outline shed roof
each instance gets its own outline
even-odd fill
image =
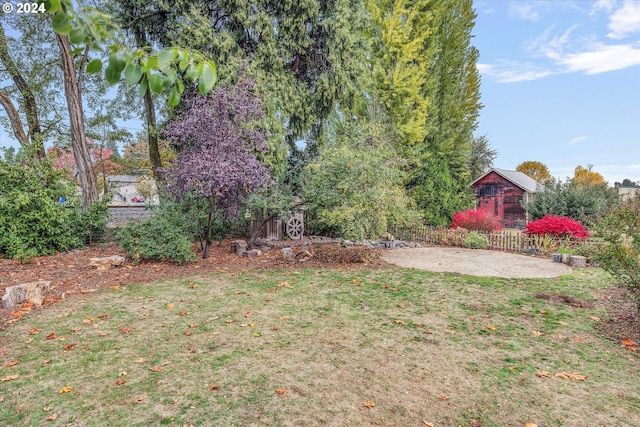
[[[495,168],[493,168],[488,172],[483,175],[477,179],[471,184],[472,186],[477,182],[489,174],[494,172],[509,181],[526,191],[531,193],[536,192],[540,184],[532,178],[525,174],[521,172]]]

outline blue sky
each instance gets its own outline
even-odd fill
[[[487,136],[493,149],[499,152],[493,166],[513,170],[523,161],[532,160],[545,163],[554,177],[564,179],[572,176],[576,166],[593,165],[593,170],[602,174],[610,185],[625,178],[640,182],[640,0],[555,0],[539,1],[517,0],[474,0],[477,15],[473,43],[480,51],[478,66],[482,80],[481,86],[483,109],[480,116],[477,134]]]

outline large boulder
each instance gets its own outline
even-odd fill
[[[113,267],[119,267],[125,264],[125,257],[117,255],[113,255],[108,257],[98,257],[90,259],[90,266],[99,269],[107,269]]]
[[[2,299],[2,305],[4,309],[12,310],[27,302],[31,302],[37,305],[41,305],[49,292],[51,281],[37,281],[8,287],[5,289],[5,293]]]

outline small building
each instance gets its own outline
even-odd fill
[[[494,168],[473,182],[470,186],[475,190],[477,208],[489,211],[501,222],[504,228],[524,228],[528,218],[522,203],[527,201],[531,194],[536,192],[540,184],[529,176],[521,172]]]
[[[640,196],[640,188],[632,187],[618,187],[617,190],[620,197],[623,202],[633,199]]]

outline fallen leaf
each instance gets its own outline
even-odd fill
[[[563,372],[555,374],[555,376],[562,379],[575,380],[586,381],[587,377],[582,375],[578,373],[570,373]]]
[[[5,399],[4,396],[0,396],[0,403],[4,402]]]
[[[289,318],[289,316],[284,316],[278,315],[278,318],[281,320],[288,320]]]
[[[88,318],[82,321],[84,322],[82,323],[87,324],[91,324],[96,322],[97,321],[93,318]]]
[[[209,386],[209,391],[219,390],[223,387],[220,385],[211,385],[213,386]]]
[[[597,322],[600,321],[600,318],[593,316],[588,317],[592,320]]]
[[[580,337],[574,337],[574,341],[578,343],[586,343],[586,341]]]
[[[450,398],[446,395],[441,395],[440,397],[439,395],[439,400],[444,401],[450,400],[448,399]]]
[[[110,289],[115,290],[119,290],[120,288],[120,286],[116,285],[112,285],[114,286],[110,286]]]
[[[197,324],[189,324],[189,326],[188,324],[189,328],[193,329],[197,327]]]
[[[40,333],[40,330],[36,328],[34,328],[27,331],[27,334],[31,335],[35,335]]]
[[[68,345],[64,347],[64,351],[69,351],[76,348],[79,345],[75,344],[72,344]]]
[[[48,420],[53,421],[57,419],[58,418],[58,414],[54,414],[56,413],[52,414],[46,417],[45,420]]]
[[[425,427],[434,427],[434,424],[426,421],[424,420],[422,420],[423,423]]]
[[[234,321],[231,319],[227,319],[223,321],[226,323],[231,323]]]
[[[49,334],[46,338],[47,339],[56,339],[58,338],[56,334],[54,333]]]
[[[80,333],[82,330],[82,328],[77,327],[74,327],[70,328],[71,331],[75,333]]]
[[[115,385],[119,385],[118,386],[123,384],[127,381],[126,380],[125,378],[122,378],[118,379],[115,383]]]
[[[246,324],[248,325],[246,326],[250,327],[254,327],[255,325],[255,323],[250,322]]]
[[[532,336],[540,336],[544,335],[544,333],[533,330],[531,330],[530,333]]]
[[[133,330],[133,328],[129,327],[120,327],[119,330],[124,334],[128,334],[132,332]]]
[[[398,319],[394,321],[397,325],[398,324],[404,325],[406,323],[402,320]]]
[[[102,337],[110,335],[110,333],[105,331],[99,331],[98,334],[99,337]]]
[[[19,378],[19,375],[11,375],[1,378],[0,379],[1,382],[6,382],[14,380]]]
[[[183,335],[187,336],[191,336],[192,334],[192,332],[190,331],[185,331],[184,330]]]
[[[252,317],[252,312],[246,312],[244,316],[245,318],[249,318]]]
[[[103,320],[107,320],[112,318],[113,316],[109,314],[106,314],[98,316],[99,319]]]
[[[127,372],[125,371],[123,371],[119,373],[119,376],[126,376],[127,374]]]
[[[476,420],[471,420],[471,427],[481,427],[483,425],[482,421]]]
[[[153,367],[149,367],[149,370],[153,372],[159,372],[163,370],[163,367],[159,366],[151,366]]]
[[[282,397],[285,397],[287,393],[287,390],[283,388],[276,388],[275,391],[278,394]]]
[[[492,331],[495,331],[496,330],[495,326],[494,326],[490,324],[488,324],[486,328]]]
[[[549,372],[545,371],[538,371],[537,373],[536,371],[536,376],[541,377],[551,377],[551,374]]]
[[[188,312],[184,311],[182,311],[175,314],[178,316],[184,316],[188,315]]]
[[[10,367],[14,366],[18,364],[18,361],[10,361],[2,365],[2,367]]]
[[[367,408],[371,408],[375,407],[375,403],[371,401],[367,401],[363,403],[363,406]]]
[[[539,314],[544,315],[549,314],[549,312],[544,310],[539,310]]]
[[[166,308],[170,310],[174,308],[176,306],[172,303],[168,303],[166,306]]]
[[[525,425],[525,427],[538,427],[537,424],[531,423],[532,422],[527,422]]]
[[[633,341],[628,338],[623,338],[624,347],[631,351],[640,351],[640,347]]]
[[[73,391],[74,388],[71,386],[66,386],[58,390],[58,392],[59,394],[68,393],[72,391]]]
[[[136,399],[136,403],[142,403],[140,402],[144,401],[144,396],[141,396]]]

